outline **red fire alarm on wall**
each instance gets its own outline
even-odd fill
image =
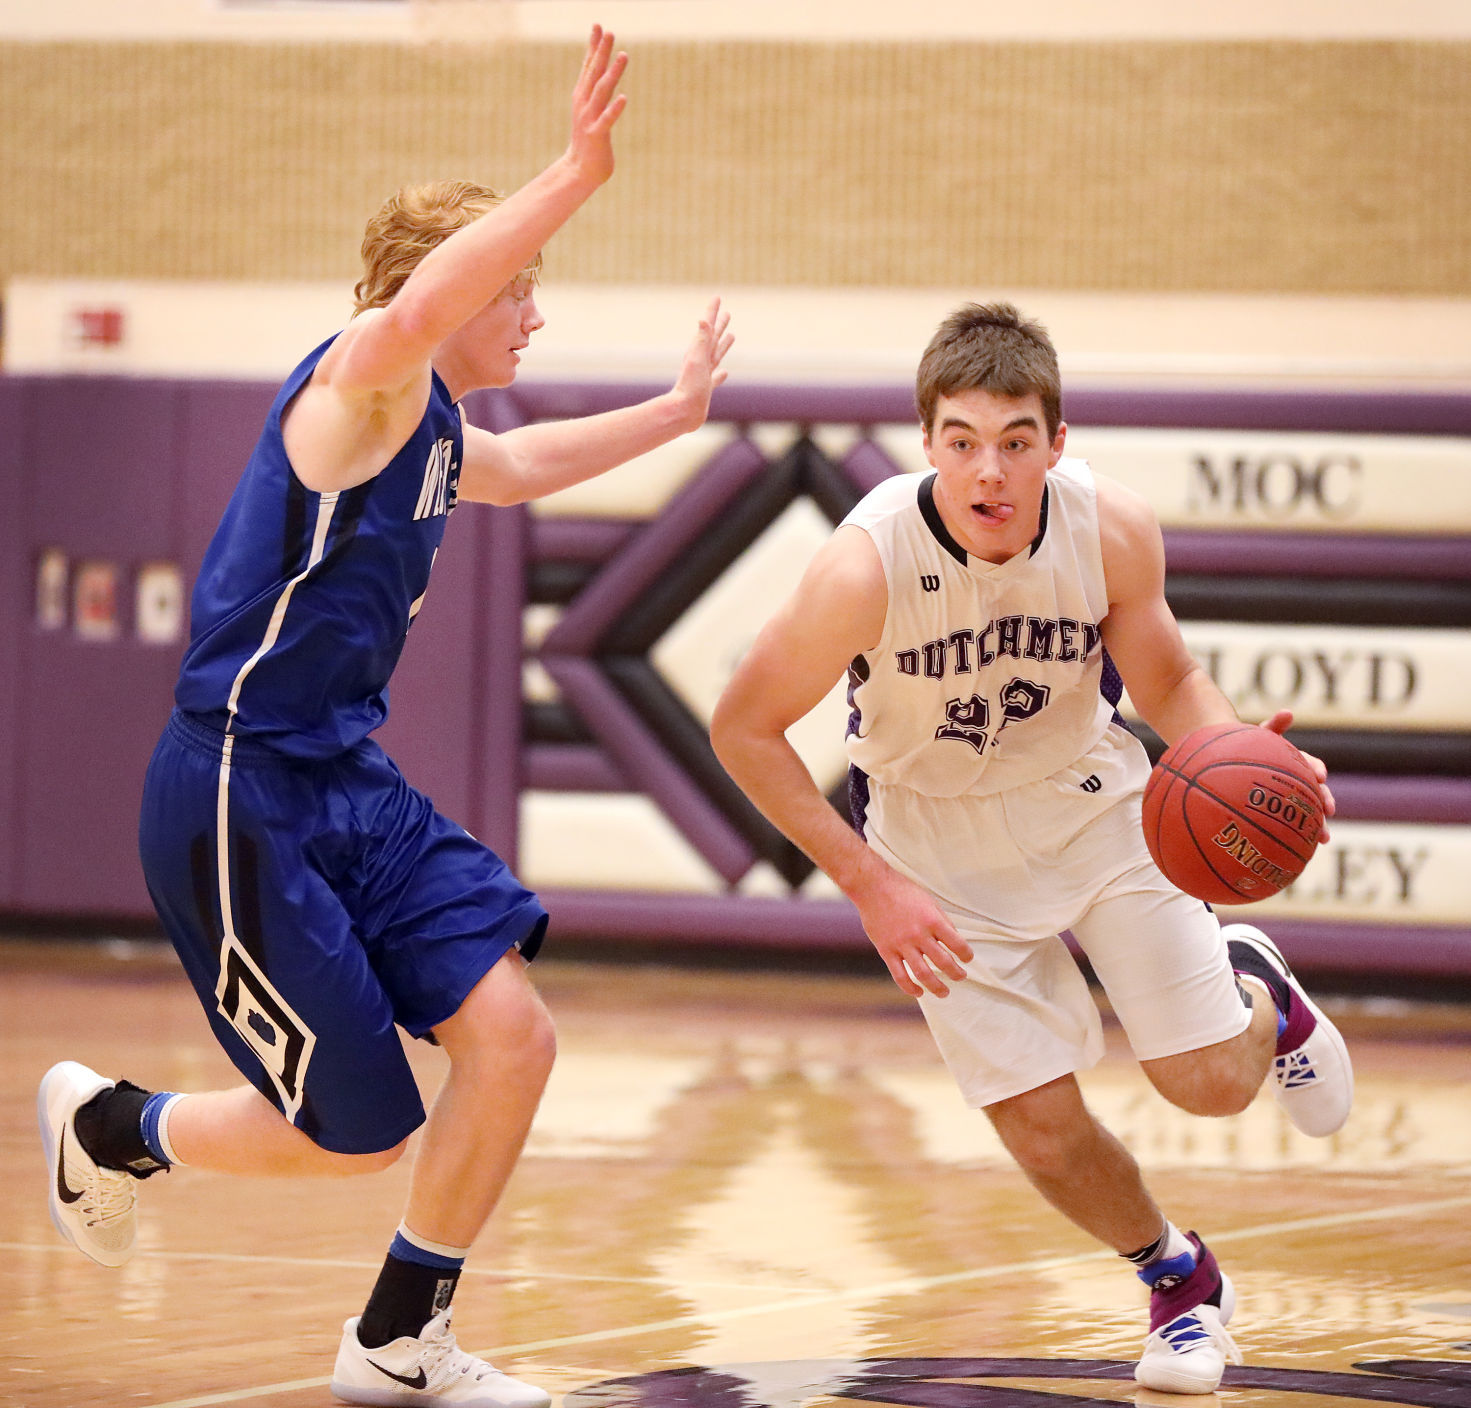
[[[84,306],[71,309],[68,319],[68,333],[71,344],[77,347],[110,348],[119,346],[123,342],[126,329],[125,309],[117,306]]]

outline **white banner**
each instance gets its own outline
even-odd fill
[[[1221,527],[1302,531],[1452,534],[1471,531],[1471,440],[1438,437],[1070,427],[1065,453],[1088,460],[1095,471],[1125,483],[1147,498],[1166,527]],[[1293,564],[1284,558],[1282,572],[1291,574]]]
[[[1335,821],[1329,823],[1330,840],[1322,845],[1295,884],[1275,897],[1246,906],[1222,906],[1218,911],[1223,922],[1269,915],[1341,919],[1392,924],[1439,924],[1465,926],[1471,913],[1471,826]]]
[[[1296,726],[1414,730],[1471,729],[1471,631],[1423,628],[1263,625],[1189,620],[1180,624],[1187,645],[1246,721],[1260,722],[1278,709],[1292,709]],[[1127,716],[1137,717],[1126,695],[1122,708]]]

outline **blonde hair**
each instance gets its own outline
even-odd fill
[[[924,431],[932,431],[938,397],[978,389],[994,395],[1020,398],[1035,392],[1040,397],[1049,438],[1055,437],[1061,418],[1061,385],[1056,351],[1043,325],[1025,317],[1010,303],[998,302],[990,304],[967,303],[951,314],[936,331],[922,357],[916,377],[916,410]]]
[[[368,220],[361,248],[364,273],[354,288],[354,314],[388,305],[426,253],[500,203],[503,196],[492,188],[469,181],[443,180],[400,189]],[[539,253],[519,276],[534,279],[542,266]]]

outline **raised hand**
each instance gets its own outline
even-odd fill
[[[600,184],[613,175],[614,163],[611,130],[626,106],[626,95],[614,92],[627,66],[628,56],[623,52],[613,53],[614,36],[595,24],[592,29],[580,72],[573,91],[571,133],[566,159],[585,178]]]
[[[730,313],[722,308],[720,297],[715,297],[698,324],[697,333],[688,347],[677,381],[670,394],[684,405],[688,416],[687,428],[692,429],[702,424],[706,418],[713,389],[726,381],[727,372],[721,365],[734,340],[734,335],[729,332]]]

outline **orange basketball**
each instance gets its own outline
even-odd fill
[[[1143,797],[1143,829],[1150,853],[1167,878],[1182,890],[1212,904],[1247,904],[1275,894],[1296,879],[1314,853],[1324,820],[1321,793],[1303,755],[1285,739],[1265,728],[1239,723],[1201,727],[1166,751],[1153,769]]]

